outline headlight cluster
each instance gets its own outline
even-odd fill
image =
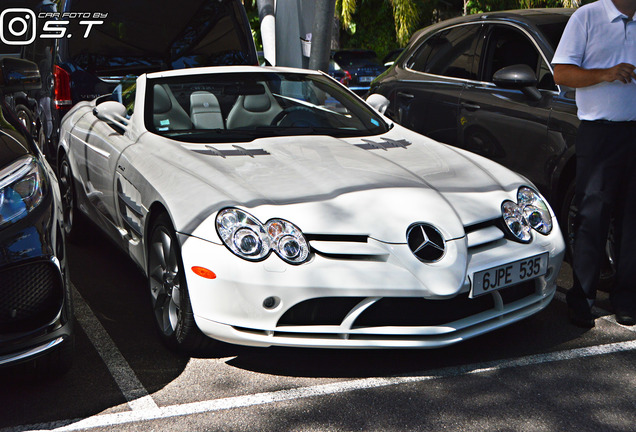
[[[548,206],[538,193],[528,187],[522,187],[518,189],[517,198],[517,203],[509,200],[503,202],[502,207],[502,215],[505,223],[509,230],[515,238],[523,242],[528,242],[532,240],[531,231],[533,229],[542,234],[546,235],[550,233],[552,229],[552,219]]]
[[[220,237],[224,243],[233,253],[246,260],[257,261],[266,258],[272,250],[283,260],[292,264],[300,264],[308,258],[309,252],[309,247],[303,234],[293,223],[280,219],[272,219],[263,224],[247,212],[236,208],[226,208],[218,213],[216,220],[216,227]]]
[[[20,159],[4,169],[0,170],[0,225],[11,222],[14,222],[24,217],[43,200],[43,175],[40,167],[37,161],[32,157],[28,156]]]

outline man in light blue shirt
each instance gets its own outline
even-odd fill
[[[630,275],[636,268],[636,224],[634,220],[636,213],[636,70],[636,0],[600,0],[577,9],[570,18],[553,59],[555,83],[576,89],[576,102],[581,123],[576,141],[577,163],[576,194],[577,214],[573,260],[574,286],[566,293],[571,322],[582,327],[594,327],[594,317],[590,309],[595,299],[599,275],[612,213],[616,218],[616,239],[618,247],[616,286],[610,294],[617,322],[626,325],[636,325],[636,283]]]

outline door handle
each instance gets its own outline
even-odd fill
[[[413,94],[401,92],[398,92],[397,95],[398,97],[406,99],[414,99],[415,97]]]
[[[480,105],[468,102],[462,102],[461,105],[464,108],[471,111],[475,111],[480,109]]]

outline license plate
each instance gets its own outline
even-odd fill
[[[373,81],[375,77],[371,76],[361,76],[360,78],[359,76],[359,81],[362,82],[369,82]]]
[[[548,262],[548,253],[537,255],[500,266],[474,273],[472,286],[471,297],[475,297],[519,283],[528,280],[536,278],[543,275],[547,272]]]

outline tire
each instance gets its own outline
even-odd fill
[[[35,129],[34,124],[34,116],[31,110],[26,106],[22,104],[17,104],[15,107],[15,112],[17,117],[22,123],[25,127],[29,134],[33,134]]]
[[[36,143],[41,152],[42,152],[52,166],[54,166],[54,160],[52,157],[52,153],[50,150],[44,127],[43,125],[39,125]]]
[[[80,238],[83,224],[77,206],[77,197],[74,179],[70,164],[68,160],[67,156],[63,156],[58,171],[59,185],[62,199],[63,215],[63,221],[62,225],[66,239],[72,243],[78,243]]]
[[[157,330],[163,342],[173,351],[189,354],[205,351],[215,344],[213,340],[201,333],[195,322],[186,281],[180,248],[170,219],[166,213],[162,213],[157,218],[153,225],[147,246],[148,250],[148,280],[152,310]]]
[[[562,227],[566,245],[566,259],[572,264],[573,251],[575,232],[575,219],[578,211],[575,205],[575,183],[572,179],[567,189],[564,197],[560,220],[566,222]],[[612,290],[616,281],[616,260],[617,256],[615,250],[614,225],[612,220],[605,250],[605,256],[601,265],[598,289],[608,292]]]

